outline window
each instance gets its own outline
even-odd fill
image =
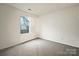
[[[20,32],[21,34],[28,33],[29,33],[29,22],[28,17],[24,16],[21,16],[20,19]]]

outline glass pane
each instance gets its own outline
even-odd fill
[[[29,33],[29,22],[27,17],[23,16],[21,16],[20,21],[20,32],[21,34],[25,33]]]

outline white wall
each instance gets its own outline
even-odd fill
[[[27,13],[13,7],[7,5],[1,4],[0,5],[0,49],[6,48],[7,47],[12,46],[25,41],[32,39],[36,37],[37,37],[36,27],[35,29],[36,26],[36,21],[37,23],[36,19],[37,21],[37,17],[33,15],[31,15]],[[20,31],[19,27],[20,29],[19,24],[20,16],[29,16],[30,26],[30,33],[26,34],[20,34]]]
[[[69,45],[77,47],[79,47],[79,17],[78,19],[79,13],[78,14],[79,10],[78,8],[79,8],[78,6],[73,6],[71,7],[66,8],[59,10],[53,11],[50,13],[39,17],[40,27],[39,25],[40,29],[40,32],[39,30],[40,34],[40,37],[45,39],[57,42]]]

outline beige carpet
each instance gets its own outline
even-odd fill
[[[50,41],[42,39],[37,39],[30,41],[20,45],[7,49],[3,49],[5,50],[0,51],[0,55],[5,56],[69,56],[74,55],[72,56],[76,55],[79,55],[79,51],[78,53],[79,49],[74,47],[73,47],[62,44]]]

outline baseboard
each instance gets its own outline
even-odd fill
[[[25,41],[15,45],[7,47],[7,48],[0,49],[0,51],[6,50],[12,48],[20,45],[28,42],[34,40],[38,38],[37,36],[36,38],[30,39],[32,40]]]
[[[41,38],[41,39],[53,42],[61,44],[72,47],[79,49],[79,47],[77,47],[66,44],[59,42],[54,41],[43,38]]]

